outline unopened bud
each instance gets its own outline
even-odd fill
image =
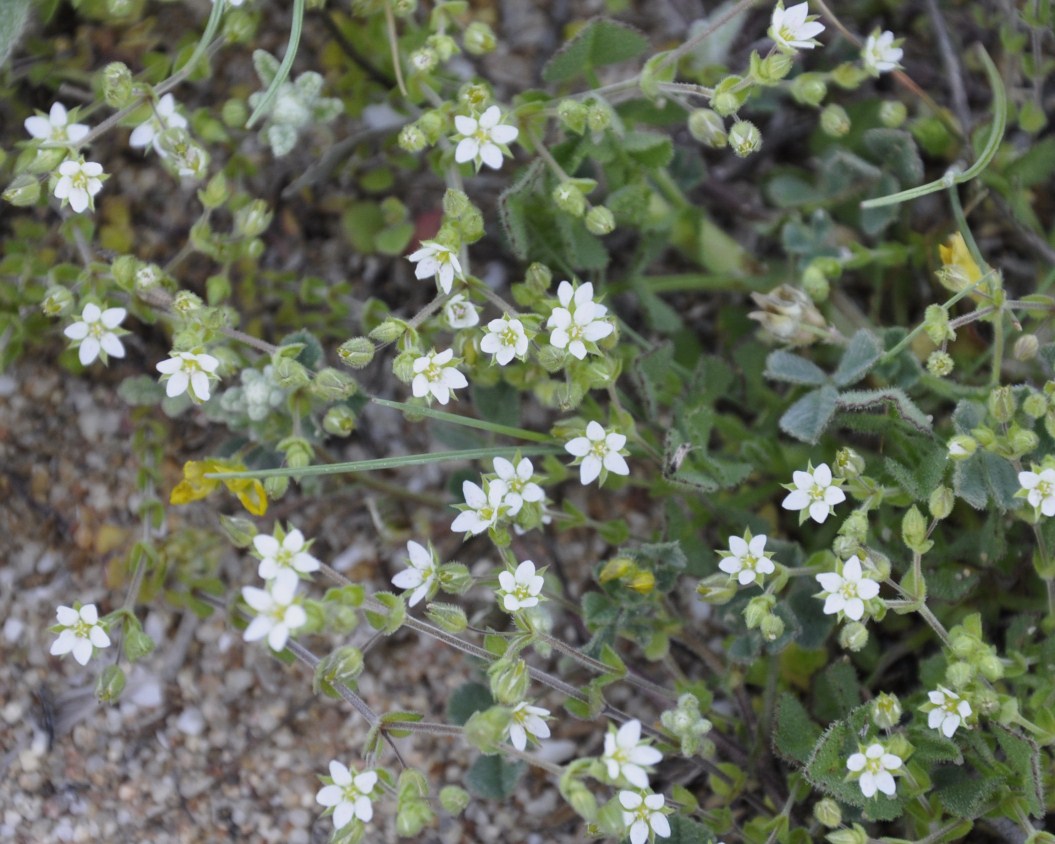
[[[811,263],[803,272],[801,283],[803,289],[814,302],[825,302],[830,294],[830,283],[827,277],[819,267]]]
[[[587,114],[587,106],[575,99],[564,99],[557,105],[557,115],[564,127],[573,132],[582,135],[586,128]]]
[[[615,219],[613,213],[605,206],[598,205],[591,208],[587,213],[585,219],[585,224],[588,231],[596,236],[602,237],[611,233],[616,227]]]
[[[762,145],[762,136],[757,127],[749,121],[738,121],[730,128],[728,136],[729,146],[738,157],[744,158],[758,151]]]
[[[539,262],[535,262],[528,266],[525,278],[525,283],[535,292],[539,294],[545,293],[548,289],[552,280],[552,271],[545,265]]]
[[[948,446],[948,455],[950,459],[957,460],[964,460],[972,456],[977,449],[978,443],[975,438],[967,435],[957,435],[950,440]]]
[[[989,653],[981,658],[978,662],[978,668],[981,674],[989,681],[994,682],[1001,679],[1004,675],[1005,669],[1002,661],[995,654]]]
[[[939,520],[947,518],[951,514],[955,501],[955,496],[952,490],[948,487],[943,485],[936,488],[930,495],[928,505],[929,511],[932,517]]]
[[[68,288],[60,286],[52,286],[47,290],[41,305],[42,310],[45,315],[51,317],[59,317],[67,315],[72,311],[75,300],[74,296]]]
[[[141,629],[137,623],[128,629],[125,635],[124,645],[126,655],[131,662],[137,661],[153,652],[156,646],[154,640]]]
[[[849,447],[845,447],[838,450],[835,460],[835,466],[837,474],[846,479],[853,479],[858,477],[864,472],[866,465],[864,458],[855,450]]]
[[[1045,416],[1048,410],[1048,402],[1045,396],[1038,392],[1032,392],[1024,399],[1022,407],[1024,413],[1031,418],[1036,420]]]
[[[370,339],[383,343],[390,343],[402,337],[407,328],[406,323],[401,320],[389,319],[384,321],[372,330],[369,334]]]
[[[592,133],[597,133],[602,132],[610,126],[612,117],[611,110],[607,103],[592,98],[586,105],[587,110],[586,119],[587,125]]]
[[[493,753],[505,738],[511,718],[511,710],[503,706],[493,706],[486,710],[478,711],[471,716],[464,726],[463,736],[471,746],[484,753]]]
[[[417,124],[407,124],[401,130],[398,136],[398,144],[401,149],[410,153],[418,153],[425,149],[428,144],[428,140],[425,134]]]
[[[729,575],[723,573],[709,576],[700,581],[696,589],[697,594],[704,602],[714,605],[722,605],[729,602],[737,592],[737,584],[735,579],[731,579]]]
[[[882,729],[889,729],[897,725],[902,717],[903,711],[899,700],[896,695],[888,693],[881,693],[872,702],[872,719],[877,726]]]
[[[841,809],[839,805],[834,799],[826,797],[817,802],[814,806],[813,811],[813,815],[819,823],[827,828],[832,829],[841,826],[842,822]]]
[[[694,109],[688,117],[688,128],[691,136],[697,141],[709,147],[717,149],[723,148],[729,144],[724,119],[711,109]]]
[[[841,138],[848,134],[851,128],[851,122],[848,114],[842,106],[835,104],[830,104],[823,109],[820,119],[821,130],[830,137]]]
[[[235,232],[243,237],[249,238],[256,237],[264,233],[270,224],[273,216],[265,201],[256,199],[236,211],[234,217],[234,224]]]
[[[343,363],[354,369],[360,369],[368,365],[373,359],[375,352],[375,345],[368,337],[355,337],[343,343],[338,349],[338,355]]]
[[[277,444],[276,449],[285,455],[285,463],[289,468],[298,469],[304,468],[310,465],[314,454],[313,446],[305,438],[291,436],[282,440]]]
[[[413,51],[409,56],[408,61],[410,68],[416,73],[428,73],[435,69],[439,62],[439,57],[436,51],[430,47],[426,46]]]
[[[764,619],[770,615],[776,602],[775,596],[769,595],[761,595],[753,598],[749,601],[744,611],[744,616],[746,624],[749,629],[755,629],[759,627]]]
[[[427,605],[425,615],[430,621],[448,633],[457,635],[465,631],[468,625],[466,613],[461,607],[451,604],[436,602],[432,602]]]
[[[563,182],[552,191],[551,197],[555,205],[562,211],[574,217],[581,217],[585,213],[586,205],[586,198],[582,191],[577,187],[569,182]]]
[[[463,34],[463,44],[466,51],[472,55],[483,55],[494,51],[497,42],[494,32],[489,25],[481,21],[474,21],[467,26]]]
[[[767,642],[773,642],[782,636],[785,630],[785,625],[783,620],[777,615],[767,615],[762,620],[759,629],[762,636]]]
[[[864,648],[868,641],[869,633],[865,625],[860,622],[852,622],[847,624],[839,631],[838,640],[840,646],[846,650],[853,652],[858,652]]]
[[[462,788],[457,786],[450,785],[442,788],[439,793],[440,804],[447,813],[456,816],[460,814],[468,805],[471,799],[469,792]]]
[[[1011,421],[1017,408],[1017,404],[1011,386],[1002,386],[992,390],[987,401],[987,407],[991,415],[997,422],[1006,423]]]
[[[833,844],[868,844],[870,837],[863,827],[858,824],[854,824],[852,828],[841,829],[833,831],[827,835],[825,840]]]
[[[123,670],[117,665],[109,665],[101,673],[96,685],[96,698],[103,703],[112,703],[119,698],[126,685],[126,678]]]
[[[801,73],[791,81],[790,90],[793,99],[801,105],[816,107],[822,103],[827,94],[827,86],[822,76],[815,73]]]
[[[3,200],[17,207],[27,207],[35,204],[39,198],[41,192],[39,179],[27,173],[16,176],[3,193]]]
[[[346,405],[340,404],[328,409],[323,419],[323,429],[331,435],[341,437],[349,436],[356,428],[356,415],[352,409]]]
[[[320,370],[312,380],[310,390],[313,395],[326,401],[336,401],[348,398],[358,392],[358,386],[352,378],[339,370],[329,367]]]
[[[506,705],[513,705],[523,700],[528,688],[529,678],[527,664],[522,659],[503,657],[492,664],[488,670],[491,693],[495,700]]]
[[[219,518],[221,526],[234,546],[238,548],[249,548],[258,532],[254,523],[250,520],[243,517],[233,517],[221,514]]]
[[[274,382],[282,388],[291,390],[306,386],[311,382],[311,376],[307,368],[293,358],[284,356],[279,356],[274,359],[272,372]]]
[[[908,111],[906,105],[900,101],[884,101],[880,106],[878,117],[884,127],[894,129],[898,128],[903,125],[908,115]]]
[[[102,86],[104,101],[113,108],[120,109],[130,105],[134,97],[133,78],[130,69],[122,62],[112,62],[105,67],[102,74]]]
[[[1026,361],[1031,360],[1036,357],[1039,349],[1039,340],[1035,334],[1024,334],[1016,340],[1013,349],[1013,354],[1016,360],[1021,361]]]
[[[950,686],[956,689],[961,689],[967,686],[974,678],[976,673],[975,668],[972,664],[965,661],[956,661],[949,665],[946,670],[946,678]]]

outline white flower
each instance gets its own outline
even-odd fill
[[[629,468],[623,456],[619,453],[626,441],[626,436],[618,433],[607,433],[601,425],[594,420],[587,425],[585,436],[573,438],[564,446],[568,452],[581,460],[580,469],[581,484],[586,485],[597,479],[603,469],[619,475],[629,475]]]
[[[479,322],[479,316],[476,306],[471,303],[464,294],[459,293],[451,297],[444,305],[444,315],[448,325],[452,330],[475,327]]]
[[[584,359],[589,350],[585,343],[594,343],[608,336],[615,330],[611,323],[602,320],[608,308],[593,301],[593,282],[587,282],[576,289],[567,281],[562,281],[558,287],[558,298],[560,306],[553,309],[547,321],[547,327],[552,329],[550,343],[558,349],[566,349],[579,360]]]
[[[49,114],[46,118],[38,114],[25,119],[24,124],[27,131],[33,138],[57,144],[76,144],[84,138],[89,132],[89,126],[82,124],[69,124],[67,111],[63,104],[56,102],[51,107]]]
[[[162,373],[161,382],[167,381],[166,393],[169,398],[178,396],[188,391],[193,400],[201,402],[209,401],[210,396],[210,384],[212,379],[217,378],[215,372],[219,365],[219,360],[208,354],[199,354],[188,352],[175,352],[171,358],[156,364],[157,370]]]
[[[144,148],[151,144],[161,157],[167,156],[159,142],[161,133],[168,129],[185,129],[188,124],[186,119],[176,110],[176,103],[172,94],[168,93],[161,97],[153,109],[153,113],[150,118],[135,128],[129,137],[129,145],[134,148]]]
[[[897,755],[888,753],[883,745],[875,742],[862,752],[852,754],[847,761],[847,768],[854,773],[860,772],[859,784],[865,798],[871,798],[878,790],[889,796],[895,795],[896,785],[893,777],[890,772],[901,768],[902,760]]]
[[[296,573],[289,569],[282,569],[268,582],[266,590],[253,587],[242,587],[242,594],[247,604],[258,613],[243,633],[246,642],[256,641],[266,636],[269,646],[275,651],[281,651],[285,646],[290,632],[306,624],[307,618],[304,609],[295,603],[295,595],[299,582]]]
[[[782,2],[778,2],[772,14],[771,25],[767,34],[783,52],[793,52],[798,49],[810,49],[819,44],[815,37],[826,28],[816,21],[816,16],[808,16],[808,4],[804,1],[785,10]]]
[[[645,794],[628,791],[619,791],[619,801],[624,811],[622,812],[624,823],[629,829],[630,844],[643,844],[650,838],[650,830],[663,839],[671,836],[671,829],[666,816],[662,811],[665,801],[663,794],[649,793]]]
[[[550,737],[551,733],[549,728],[544,719],[550,716],[550,710],[530,705],[525,702],[521,702],[512,709],[512,715],[509,727],[509,737],[512,744],[519,751],[525,751],[528,736],[537,741]]]
[[[928,712],[928,727],[939,730],[946,738],[951,738],[958,727],[965,723],[972,714],[972,709],[968,701],[962,699],[959,695],[944,687],[939,685],[936,690],[928,692],[929,703],[935,707]]]
[[[844,492],[837,486],[832,485],[832,473],[827,464],[821,464],[813,470],[811,466],[808,471],[794,471],[793,476],[793,484],[784,486],[791,491],[782,502],[782,508],[793,511],[808,511],[810,518],[819,523],[823,523],[831,512],[835,505],[844,501],[846,497]],[[800,522],[805,520],[806,516],[804,512],[800,518]]]
[[[416,264],[415,271],[415,278],[422,279],[436,276],[439,285],[444,294],[449,294],[455,278],[462,276],[462,269],[455,250],[450,247],[435,241],[424,241],[418,250],[409,255],[408,259]]]
[[[283,571],[293,570],[298,573],[307,574],[318,570],[321,565],[320,561],[305,550],[311,544],[305,542],[302,532],[294,528],[280,539],[277,535],[268,535],[258,534],[253,539],[253,545],[261,560],[258,569],[258,575],[265,580],[271,580]]]
[[[495,457],[493,463],[495,472],[500,480],[506,485],[507,491],[504,499],[504,503],[508,509],[508,515],[512,517],[517,515],[525,502],[532,503],[543,501],[544,493],[539,485],[531,481],[533,474],[533,466],[529,458],[522,458],[515,467],[509,460],[501,457]]]
[[[75,660],[83,666],[87,664],[93,653],[93,648],[107,648],[111,643],[103,625],[99,622],[97,608],[93,603],[77,608],[60,605],[57,609],[57,622],[63,629],[57,631],[59,635],[49,651],[53,655],[60,656],[72,652]]]
[[[508,489],[502,480],[484,481],[484,488],[465,480],[462,487],[466,508],[456,517],[450,529],[456,533],[466,532],[472,535],[477,535],[486,531],[507,513],[507,506],[504,502]]]
[[[855,554],[842,565],[842,573],[830,572],[817,574],[816,578],[824,591],[819,595],[826,596],[823,612],[827,614],[836,614],[840,612],[853,621],[858,621],[864,616],[864,601],[877,597],[880,588],[878,583],[862,574],[861,562]]]
[[[424,598],[437,580],[438,574],[435,560],[431,551],[415,541],[407,541],[408,568],[396,574],[392,579],[392,584],[401,589],[414,589],[407,604],[412,608]]]
[[[377,783],[378,775],[372,770],[357,772],[354,776],[346,766],[333,759],[329,764],[331,783],[324,786],[316,795],[317,803],[333,810],[333,818],[336,830],[340,830],[354,819],[367,823],[372,820],[373,812],[371,795]]]
[[[1042,470],[1038,473],[1033,471],[1025,471],[1019,472],[1018,477],[1022,492],[1026,493],[1027,502],[1046,517],[1055,516],[1055,469],[1048,468]]]
[[[68,203],[74,212],[81,213],[90,207],[94,211],[94,196],[102,189],[102,181],[105,177],[102,166],[96,162],[73,159],[67,159],[59,164],[58,171],[60,177],[54,186],[54,196],[63,201],[63,205]]]
[[[109,308],[102,310],[96,304],[90,303],[84,306],[80,320],[65,328],[64,333],[66,337],[74,341],[74,345],[79,347],[79,358],[82,365],[86,366],[93,362],[101,353],[104,364],[108,357],[124,358],[125,350],[115,330],[125,318],[127,311],[123,308]]]
[[[415,397],[424,397],[431,394],[440,404],[446,405],[450,398],[451,390],[469,386],[465,376],[452,364],[453,350],[449,349],[438,353],[433,350],[427,355],[417,358],[413,363],[414,377],[412,383],[412,392]]]
[[[461,136],[455,151],[455,162],[460,163],[474,161],[478,170],[482,162],[494,170],[500,168],[503,160],[503,146],[517,139],[519,132],[516,127],[500,123],[501,115],[499,107],[492,104],[478,119],[463,115],[455,115],[454,120],[456,129]]]
[[[662,752],[648,745],[640,743],[641,729],[641,721],[634,719],[625,723],[615,732],[610,731],[606,734],[604,752],[601,758],[606,766],[609,779],[614,783],[621,777],[635,787],[641,789],[648,789],[648,775],[644,766],[652,766],[662,761]]]
[[[764,535],[752,537],[749,530],[743,538],[735,536],[729,537],[729,551],[718,552],[724,557],[719,563],[719,569],[728,574],[736,576],[741,586],[756,582],[761,584],[764,575],[775,572],[775,567],[769,556],[764,550],[768,538]]]
[[[533,607],[539,604],[539,596],[544,584],[544,578],[536,573],[535,565],[532,561],[527,560],[520,563],[514,572],[503,571],[498,574],[500,589],[496,592],[500,599],[502,608],[508,612],[515,612],[519,610]]]
[[[896,70],[903,55],[903,50],[899,47],[900,41],[895,41],[894,34],[890,31],[880,32],[876,29],[868,37],[862,51],[862,61],[865,68],[871,75],[878,76],[882,73]]]
[[[487,326],[488,332],[481,341],[480,347],[483,352],[494,355],[498,363],[503,366],[507,365],[514,357],[523,358],[527,353],[529,341],[522,322],[518,319],[504,316],[490,321]]]

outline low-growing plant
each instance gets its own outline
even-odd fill
[[[114,366],[134,427],[142,532],[111,577],[126,588],[109,613],[75,599],[58,608],[52,653],[99,665],[99,699],[118,699],[126,667],[157,648],[140,623],[144,607],[158,601],[204,616],[220,610],[251,648],[287,661],[291,675],[365,720],[365,743],[320,760],[316,799],[338,842],[374,840],[374,805],[392,806],[399,836],[414,837],[474,800],[506,800],[527,775],[550,778],[588,837],[673,842],[1055,841],[1047,830],[1055,756],[1055,309],[1050,189],[1055,153],[1044,131],[1051,5],[1024,0],[1014,17],[980,3],[942,8],[870,4],[722,4],[673,45],[633,28],[631,3],[608,0],[609,16],[575,21],[536,78],[515,89],[489,58],[509,56],[493,5],[412,0],[147,2],[136,0],[15,1],[0,9],[4,133],[0,368],[69,341],[53,360],[73,378]],[[326,500],[340,478],[425,507],[389,592],[345,577],[298,527],[297,511]],[[401,630],[466,655],[466,683],[433,712],[403,712],[398,698],[360,695],[372,648]],[[397,746],[424,732],[479,752],[463,783],[438,782],[403,761]],[[451,485],[419,496],[370,473],[412,473],[436,462]],[[221,511],[212,530],[162,530],[172,510],[206,500]],[[172,455],[165,434],[192,419],[209,427],[207,453]],[[569,717],[594,725],[562,764],[532,750],[563,733]],[[342,460],[367,425],[386,456]],[[256,578],[226,580],[224,553],[255,559]],[[107,31],[111,46],[48,51]],[[179,458],[183,477],[171,485],[159,469],[166,456]],[[576,564],[561,558],[554,539],[576,549]],[[279,520],[268,511],[282,497],[293,503]],[[380,513],[378,544],[394,545]]]

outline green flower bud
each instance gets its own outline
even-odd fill
[[[871,714],[874,722],[880,729],[890,729],[897,725],[902,717],[903,711],[899,700],[896,695],[888,693],[882,693],[873,700],[871,706]]]
[[[511,706],[523,700],[527,692],[529,677],[527,664],[522,659],[503,657],[492,664],[488,670],[491,692],[495,700],[500,703]]]
[[[1007,440],[1013,459],[1017,459],[1036,450],[1039,445],[1039,436],[1031,430],[1021,428],[1018,424],[1013,424],[1008,434]]]
[[[820,824],[827,828],[832,829],[841,826],[842,822],[841,809],[838,803],[832,798],[825,797],[815,804],[813,810],[813,816]]]
[[[356,416],[353,410],[346,405],[340,404],[328,409],[324,417],[322,425],[324,430],[331,435],[341,437],[349,436],[356,429]]]
[[[120,109],[130,105],[134,98],[133,78],[130,69],[122,62],[112,62],[105,67],[102,73],[102,89],[105,102],[113,108]]]
[[[762,136],[757,127],[749,121],[738,121],[730,128],[728,136],[729,146],[738,157],[744,158],[758,151],[762,145]]]
[[[491,90],[488,86],[481,83],[471,83],[463,86],[460,90],[458,96],[459,103],[464,107],[474,112],[479,113],[483,112],[491,103],[493,98]]]
[[[126,685],[126,676],[119,665],[109,665],[103,670],[98,679],[95,690],[97,699],[102,703],[112,703],[119,698]]]
[[[417,837],[425,827],[431,824],[435,816],[428,803],[417,789],[417,785],[407,790],[401,787],[397,804],[396,828],[398,836],[402,838]],[[420,777],[420,773],[406,769],[400,776],[401,786],[407,775],[415,774]],[[427,783],[424,787],[424,796],[428,793]]]
[[[849,447],[845,447],[838,450],[836,454],[835,463],[836,474],[841,477],[847,479],[854,479],[860,476],[864,472],[866,465],[864,458],[855,450]]]
[[[313,691],[317,694],[324,688],[324,684],[333,687],[341,685],[351,688],[364,669],[364,659],[361,651],[353,646],[343,646],[337,648],[319,660],[314,671],[313,682]]]
[[[945,377],[952,373],[954,366],[954,362],[951,356],[945,352],[939,350],[931,353],[928,358],[926,365],[928,372],[935,376],[940,378]]]
[[[956,335],[949,325],[948,312],[942,305],[931,304],[925,309],[924,329],[928,336],[935,345],[941,345],[947,340],[954,340]]]
[[[978,669],[983,676],[988,680],[992,682],[999,680],[1004,676],[1005,670],[1003,662],[993,653],[988,653],[978,661]]]
[[[849,557],[859,553],[861,549],[861,543],[854,537],[840,535],[835,537],[832,544],[832,551],[841,559],[848,559]]]
[[[735,75],[730,75],[720,81],[714,90],[709,103],[712,109],[722,117],[729,117],[735,114],[744,103],[748,92],[748,87],[741,87],[742,77]]]
[[[1024,334],[1016,340],[1013,349],[1013,354],[1016,360],[1023,361],[1029,361],[1036,357],[1039,349],[1039,340],[1035,334]]]
[[[27,173],[23,173],[15,177],[2,194],[3,200],[17,207],[27,207],[33,205],[38,201],[41,192],[39,179]]]
[[[949,441],[948,452],[950,459],[957,460],[965,460],[972,456],[977,449],[978,443],[975,438],[967,435],[956,435]]]
[[[258,531],[254,523],[249,519],[242,517],[233,517],[221,514],[219,518],[221,526],[234,546],[243,549],[250,546]]]
[[[473,714],[464,726],[464,738],[471,746],[484,753],[493,753],[505,738],[511,718],[511,710],[503,706],[494,706],[486,710],[480,711]]]
[[[822,302],[827,300],[830,292],[830,281],[816,264],[810,264],[804,269],[801,283],[804,290],[813,302]]]
[[[950,686],[954,689],[961,689],[967,686],[974,679],[976,671],[973,665],[964,661],[957,661],[949,665],[946,670],[946,678]]]
[[[430,50],[434,51],[440,62],[445,63],[460,52],[460,50],[454,39],[447,35],[438,33],[428,37],[426,44]]]
[[[603,237],[612,232],[616,226],[614,215],[606,206],[598,205],[591,208],[587,213],[585,219],[585,224],[588,231],[596,236]]]
[[[428,145],[428,140],[425,134],[416,123],[405,125],[400,131],[397,142],[400,148],[405,151],[411,153],[418,153],[425,149]]]
[[[122,18],[127,16],[133,12],[135,8],[135,3],[131,0],[107,0],[106,5],[107,11],[112,18]]]
[[[528,267],[525,278],[525,283],[538,295],[542,295],[549,289],[552,279],[552,271],[545,265],[538,262],[534,262]]]
[[[1026,415],[1033,419],[1040,419],[1046,415],[1048,408],[1048,403],[1046,397],[1042,394],[1038,392],[1031,392],[1023,401],[1022,409]]]
[[[475,207],[467,194],[460,190],[453,188],[448,188],[444,194],[442,202],[443,212],[446,217],[455,219],[459,219]]]
[[[215,209],[223,205],[230,197],[230,192],[224,175],[221,171],[211,178],[204,189],[198,191],[198,196],[204,207],[210,210]]]
[[[928,505],[929,511],[932,517],[939,520],[947,518],[951,514],[955,501],[955,496],[952,490],[945,486],[938,486],[931,494],[929,498]]]
[[[750,73],[752,81],[760,85],[767,86],[775,85],[787,76],[793,66],[793,57],[782,52],[773,53],[763,58],[756,52],[753,52],[750,57]]]
[[[1024,844],[1055,844],[1055,833],[1035,830],[1029,834],[1025,840]]]
[[[813,107],[820,106],[827,94],[827,86],[822,75],[815,73],[802,73],[792,80],[790,86],[790,92],[793,99],[801,105]]]
[[[413,15],[418,6],[417,0],[391,0],[391,7],[394,15],[401,18]]]
[[[446,813],[456,816],[460,814],[469,804],[471,797],[469,793],[464,789],[457,786],[450,785],[440,789],[439,796],[440,803]]]
[[[869,78],[869,74],[864,69],[852,62],[847,62],[838,66],[831,72],[830,77],[834,83],[847,90],[857,89],[863,81]]]
[[[297,469],[304,468],[311,464],[314,453],[313,447],[307,440],[301,437],[290,436],[282,440],[277,444],[276,449],[285,456],[285,464],[290,468]]]
[[[718,149],[726,147],[728,143],[728,136],[723,118],[713,109],[694,109],[689,115],[687,123],[690,134],[695,140],[711,148]]]
[[[571,778],[566,781],[562,779],[560,787],[561,793],[565,800],[579,816],[588,821],[593,821],[597,814],[597,801],[595,796],[581,780]]]
[[[866,831],[858,824],[854,824],[852,828],[835,830],[826,836],[826,840],[832,844],[868,844],[870,838]]]
[[[869,634],[866,626],[860,622],[850,622],[842,627],[839,632],[838,641],[841,647],[846,650],[853,652],[858,652],[864,648],[868,642]]]
[[[203,300],[197,295],[190,291],[184,290],[180,290],[175,296],[172,302],[172,309],[178,314],[183,317],[187,317],[205,307]]]
[[[447,118],[439,111],[434,109],[423,113],[413,125],[417,126],[425,135],[429,143],[436,143],[441,136],[445,135],[447,128]]]
[[[851,128],[851,122],[848,114],[842,106],[835,104],[830,104],[822,110],[820,118],[820,125],[823,132],[830,137],[841,138],[848,134]]]
[[[564,182],[557,186],[551,193],[551,199],[560,210],[574,217],[581,217],[585,212],[587,202],[585,196],[580,189],[570,182]]]
[[[856,509],[849,514],[840,527],[839,531],[839,535],[849,537],[854,539],[860,544],[864,544],[868,534],[868,520],[867,513],[860,509]]]
[[[233,98],[225,101],[221,109],[221,119],[224,125],[230,128],[243,128],[248,119],[249,113],[246,101],[239,99]]]
[[[465,565],[455,562],[449,562],[439,567],[438,576],[440,589],[449,594],[462,594],[474,585],[475,580]]]
[[[270,224],[273,216],[265,201],[257,199],[237,210],[234,215],[234,230],[240,237],[251,238],[256,237],[264,233]]]
[[[315,396],[326,401],[335,401],[342,400],[358,393],[358,386],[354,379],[339,370],[329,367],[321,369],[311,381],[310,392]]]
[[[135,662],[153,652],[156,646],[154,640],[144,632],[137,622],[126,631],[124,644],[126,655],[130,662]]]
[[[311,376],[307,368],[293,358],[278,355],[273,362],[273,378],[276,384],[284,389],[293,390],[308,385],[311,381]]]
[[[770,615],[777,599],[771,595],[760,595],[751,599],[748,603],[744,611],[744,616],[746,624],[749,629],[755,629],[759,627],[764,619]]]
[[[878,116],[880,121],[884,127],[895,129],[903,125],[908,115],[907,107],[903,102],[897,101],[884,101],[880,107]]]
[[[991,416],[999,423],[1007,423],[1012,420],[1017,409],[1017,405],[1013,391],[1010,386],[1002,386],[991,391],[987,401],[987,407]]]
[[[289,487],[290,481],[289,476],[272,476],[264,479],[264,485],[268,498],[272,500],[278,500],[285,494]]]
[[[473,21],[465,30],[463,34],[463,44],[466,51],[472,55],[483,55],[494,51],[497,42],[494,31],[486,23],[479,21]]]
[[[409,56],[408,61],[409,65],[413,72],[418,73],[428,73],[435,69],[439,63],[440,59],[438,53],[432,48],[426,46],[413,51]]]
[[[777,615],[767,615],[762,620],[759,626],[760,633],[766,641],[771,642],[776,640],[782,636],[785,630],[785,625],[783,620]]]
[[[361,369],[368,365],[373,359],[375,352],[375,345],[368,337],[355,337],[344,342],[338,349],[338,355],[343,363],[354,369]]]
[[[375,328],[369,333],[369,337],[373,340],[382,343],[390,343],[402,337],[407,328],[406,323],[401,320],[393,319],[387,319]]]
[[[467,630],[468,622],[465,611],[457,605],[439,602],[430,602],[426,608],[425,615],[433,623],[448,633],[457,635]]]
[[[574,99],[564,99],[557,106],[557,117],[568,130],[580,135],[585,131],[588,111],[584,104]]]
[[[61,286],[51,286],[46,292],[41,304],[42,311],[46,316],[53,317],[65,316],[71,313],[75,302],[75,297],[69,289]]]
[[[720,573],[705,577],[697,586],[696,591],[701,600],[712,605],[722,605],[728,603],[735,595],[737,591],[737,584],[735,579],[731,579],[728,574]]]
[[[405,352],[398,355],[393,362],[393,373],[397,379],[404,383],[410,383],[414,377],[413,366],[414,361],[418,355],[413,352]]]
[[[586,105],[587,110],[586,119],[587,125],[592,133],[599,133],[604,131],[610,126],[612,118],[611,108],[606,102],[596,99],[591,99]]]

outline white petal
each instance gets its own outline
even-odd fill
[[[98,339],[94,337],[88,337],[82,343],[79,348],[79,359],[81,364],[86,366],[93,362],[98,356],[101,347]]]
[[[92,643],[87,639],[78,637],[72,649],[75,660],[83,666],[87,664],[92,655]]]
[[[328,785],[320,789],[316,796],[316,801],[321,805],[328,808],[335,806],[343,799],[343,791],[338,785]]]
[[[52,655],[60,656],[69,653],[73,648],[77,641],[76,635],[72,629],[66,629],[61,632],[58,637],[52,645],[50,651]]]
[[[811,500],[807,492],[801,489],[797,489],[790,492],[785,498],[782,503],[783,509],[794,511],[799,511],[807,508],[810,504]]]
[[[503,161],[503,154],[499,147],[492,143],[488,142],[481,145],[479,152],[482,162],[489,167],[493,169],[500,169]]]
[[[67,627],[77,623],[80,619],[80,613],[71,607],[65,606],[59,606],[56,613],[58,622]]]
[[[125,350],[123,345],[119,338],[114,333],[105,333],[101,339],[101,344],[102,348],[109,356],[122,359],[125,355]]]
[[[603,461],[604,467],[609,471],[615,474],[622,475],[629,475],[629,467],[622,455],[614,452],[609,452],[605,457]]]
[[[353,781],[352,776],[348,768],[342,763],[336,760],[332,760],[329,764],[329,769],[330,775],[336,785],[344,787],[351,785]]]
[[[473,138],[465,138],[458,143],[455,152],[455,162],[462,163],[472,161],[476,158],[480,147],[478,141]]]
[[[815,501],[810,505],[809,510],[810,517],[815,521],[819,523],[823,523],[829,515],[830,511],[829,505],[821,501]]]
[[[602,460],[593,454],[584,458],[580,466],[580,478],[582,485],[587,485],[597,479],[600,473],[602,466]]]
[[[66,327],[63,332],[66,337],[73,340],[82,340],[89,335],[89,327],[87,323],[83,321],[78,321]]]
[[[355,812],[355,808],[354,804],[344,799],[336,808],[332,817],[336,829],[340,830],[350,822],[354,816]]]
[[[459,134],[466,136],[472,135],[477,131],[478,125],[477,121],[473,118],[463,115],[456,115],[454,118],[455,127]]]

